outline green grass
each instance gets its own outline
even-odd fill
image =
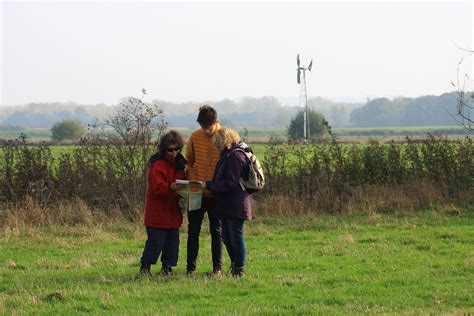
[[[49,146],[50,149],[52,154],[53,158],[57,159],[62,155],[66,153],[70,153],[76,148],[78,148],[78,146],[70,145],[72,146]],[[261,161],[263,161],[266,148],[266,144],[255,143],[257,144],[249,144],[249,145],[252,149],[259,159]],[[0,147],[0,160],[3,159],[3,152]],[[185,152],[185,148],[183,148],[183,155]]]
[[[247,262],[247,275],[242,279],[234,279],[228,276],[217,278],[210,276],[210,239],[208,234],[203,233],[196,277],[188,278],[185,273],[186,229],[182,230],[179,264],[173,277],[165,278],[155,275],[150,279],[140,279],[137,274],[145,237],[144,229],[139,224],[121,223],[89,227],[50,227],[25,229],[17,233],[4,231],[0,239],[0,314],[67,314],[84,312],[130,314],[290,314],[409,313],[413,314],[444,313],[466,314],[474,311],[474,210],[464,210],[459,213],[422,212],[404,215],[363,215],[261,218],[246,224]],[[224,256],[226,266],[229,260]]]
[[[427,133],[447,135],[470,135],[469,131],[460,126],[452,125],[454,126],[428,126],[406,127],[379,127],[357,128],[333,128],[333,131],[336,136],[359,136],[363,137],[376,136],[388,137],[395,136],[426,136]],[[30,141],[49,141],[51,138],[51,131],[46,129],[26,129],[22,131],[6,131],[0,130],[0,139],[13,139],[18,137],[22,133],[26,135]],[[286,129],[282,128],[246,128],[242,127],[236,129],[242,137],[256,138],[263,137],[273,137],[286,138]],[[184,137],[189,137],[195,129],[189,128],[177,128]]]
[[[265,156],[265,152],[268,145],[259,143],[250,143],[252,144],[248,144],[251,148],[252,150],[262,163],[263,160],[264,161]]]
[[[356,128],[334,128],[333,131],[336,136],[383,136],[387,137],[392,136],[426,136],[428,132],[432,134],[451,135],[468,135],[471,133],[462,127],[454,125],[455,126],[429,126],[395,127],[378,127]]]
[[[13,139],[17,138],[22,134],[26,135],[29,140],[34,139],[40,141],[45,141],[50,140],[51,136],[51,131],[49,130],[37,129],[38,130],[34,130],[12,131],[6,131],[0,130],[0,139]]]

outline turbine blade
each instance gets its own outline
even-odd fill
[[[298,68],[297,73],[297,82],[299,85],[301,81],[300,80],[300,71]]]
[[[300,66],[300,58],[298,53],[297,55],[297,63],[298,69]]]
[[[312,65],[313,60],[312,59],[308,67],[308,70],[311,71]]]

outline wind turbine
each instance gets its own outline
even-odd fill
[[[304,115],[303,134],[306,144],[310,138],[310,126],[309,122],[308,101],[307,96],[306,75],[305,77],[306,70],[311,71],[313,62],[312,58],[308,66],[309,67],[301,66],[300,63],[300,57],[297,53],[297,84],[301,84],[300,97],[300,107],[301,105],[301,101],[304,96],[305,106]],[[303,78],[302,85],[301,82],[301,73],[302,71]]]

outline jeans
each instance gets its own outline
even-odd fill
[[[197,258],[199,249],[199,237],[204,214],[207,210],[209,221],[209,225],[211,237],[211,247],[213,267],[214,270],[221,270],[222,266],[222,227],[221,220],[217,217],[216,210],[216,203],[214,198],[202,198],[202,205],[201,209],[188,212],[188,229],[187,252],[187,271],[195,271]]]
[[[179,241],[179,229],[165,229],[150,227],[146,227],[146,231],[148,236],[141,259],[141,263],[147,265],[156,264],[161,252],[161,261],[163,265],[176,266],[178,261]]]
[[[235,219],[227,218],[222,220],[222,230],[223,234],[222,237],[233,266],[236,267],[243,268],[245,264],[246,251],[245,247],[244,236],[244,219]]]

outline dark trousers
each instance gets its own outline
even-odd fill
[[[187,270],[192,271],[196,270],[196,264],[199,248],[199,237],[202,223],[205,211],[207,212],[209,220],[209,226],[211,237],[211,247],[213,266],[214,270],[218,269],[220,270],[222,266],[222,229],[221,220],[217,217],[216,210],[216,202],[214,198],[202,198],[202,205],[201,209],[188,212],[188,229],[187,252]]]
[[[223,241],[225,245],[233,266],[236,267],[244,267],[245,263],[246,252],[244,240],[244,220],[240,219],[234,219],[226,218],[222,220],[222,233]]]
[[[141,259],[141,263],[147,265],[156,264],[156,263],[161,252],[161,261],[163,265],[176,266],[178,261],[179,241],[179,229],[165,229],[150,227],[146,227],[147,236],[148,236]]]

